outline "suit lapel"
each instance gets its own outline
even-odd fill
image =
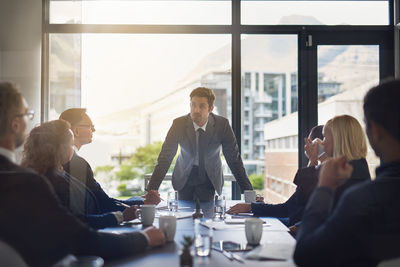
[[[189,142],[190,142],[193,153],[196,151],[196,138],[193,123],[191,118],[190,117],[190,113],[187,117],[186,122],[186,132]]]
[[[208,120],[208,122],[206,128],[205,137],[205,141],[206,147],[208,146],[209,142],[210,142],[215,130],[215,121],[214,117],[212,113],[210,113]]]

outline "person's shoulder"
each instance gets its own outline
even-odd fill
[[[5,172],[10,171],[14,172],[35,173],[35,171],[31,169],[26,168],[16,164],[4,157],[0,155],[0,172]]]
[[[362,180],[370,180],[371,178],[368,166],[368,164],[365,158],[362,158],[358,159],[349,161],[353,168],[353,172],[351,176],[351,179]]]
[[[210,115],[213,117],[216,123],[222,123],[220,122],[227,123],[229,124],[229,120],[226,118],[222,116],[212,113]]]
[[[190,120],[190,115],[188,114],[181,116],[174,119],[173,122],[174,123],[181,123],[186,122],[189,118]]]
[[[47,189],[49,188],[49,184],[46,178],[38,174],[33,172],[28,169],[27,168],[25,172],[23,167],[18,171],[11,171],[7,173],[2,173],[3,176],[4,174],[4,178],[2,178],[2,181],[7,181],[7,184],[11,186],[20,185],[22,185],[21,190],[25,189],[30,191],[32,190],[36,190],[37,188],[41,188],[46,187]]]
[[[362,181],[351,185],[347,187],[343,194],[342,198],[349,199],[350,202],[357,201],[361,201],[361,202],[371,198],[372,197],[372,193],[374,190],[375,184],[374,186],[374,181],[366,180],[367,181]]]
[[[71,157],[71,162],[75,162],[88,164],[88,162],[82,157],[76,153],[74,153],[72,159]]]
[[[307,167],[301,168],[296,172],[295,177],[293,183],[297,185],[297,186],[305,184],[314,183],[316,182],[318,178],[317,175],[317,171],[316,166],[311,166]]]

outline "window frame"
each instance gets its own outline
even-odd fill
[[[241,34],[296,34],[298,41],[298,76],[297,80],[298,88],[298,167],[306,166],[306,159],[303,152],[304,140],[310,130],[317,122],[316,112],[317,108],[317,89],[315,85],[316,51],[315,44],[327,42],[327,44],[380,44],[380,78],[383,79],[390,76],[394,76],[396,66],[396,73],[399,73],[399,53],[394,51],[394,42],[399,47],[399,26],[394,27],[399,21],[398,7],[394,5],[394,0],[389,0],[389,25],[381,26],[347,26],[295,25],[241,25],[241,0],[226,0],[231,2],[231,17],[232,21],[230,25],[159,25],[93,24],[49,24],[50,0],[42,0],[42,48],[41,105],[40,117],[42,122],[48,120],[49,102],[49,35],[56,33],[103,33],[160,34],[230,34],[232,47],[231,55],[232,95],[232,126],[241,151],[241,136],[242,132],[241,125],[242,102],[241,95],[242,86],[241,71]],[[240,187],[236,184],[232,186],[233,199],[240,199]],[[310,35],[314,41],[313,45],[308,46]]]

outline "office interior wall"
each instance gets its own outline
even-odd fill
[[[31,109],[35,109],[35,119],[28,124],[30,128],[40,121],[39,115],[40,111],[41,75],[41,43],[42,21],[42,0],[0,0],[0,80],[5,81],[11,81],[17,85],[26,99]]]

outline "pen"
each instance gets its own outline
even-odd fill
[[[115,200],[114,200],[116,205],[121,206],[126,208],[130,208],[130,206],[122,202]]]
[[[238,255],[231,252],[229,253],[232,255],[233,259],[234,259],[242,263],[244,263],[244,261],[242,257]]]
[[[232,253],[230,253],[222,249],[216,248],[217,247],[213,247],[211,248],[219,252],[220,252],[227,258],[231,261],[235,258],[233,256]]]

